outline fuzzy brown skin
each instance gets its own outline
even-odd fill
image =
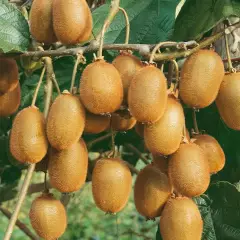
[[[240,72],[236,73],[231,73],[226,74],[222,83],[216,100],[216,104],[221,117],[227,126],[232,129],[236,130],[240,130]]]
[[[205,155],[203,150],[197,145],[193,143],[187,144],[181,144],[179,149],[169,158],[168,175],[173,186],[176,191],[181,194],[185,196],[190,197],[198,196],[204,193],[207,189],[209,185],[210,181],[210,177],[208,160],[206,155]]]
[[[38,108],[34,107],[29,107],[20,111],[15,117],[10,135],[10,150],[15,159],[23,163],[36,163],[42,160],[45,155],[46,155],[48,147],[48,143],[45,131],[45,122],[43,114],[39,110]]]
[[[31,224],[33,228],[40,237],[46,240],[55,240],[57,239],[64,233],[67,226],[67,217],[66,212],[64,207],[60,201],[55,199],[52,194],[47,194],[45,193],[33,200],[29,214]]]
[[[102,159],[98,160],[94,168],[92,176],[92,190],[95,203],[102,211],[109,213],[116,213],[122,210],[126,205],[130,196],[132,185],[132,178],[131,173],[129,169],[125,163],[121,160],[116,158],[111,158],[107,159]]]
[[[152,154],[153,158],[153,165],[157,167],[159,169],[161,169],[159,170],[167,175],[168,175],[168,159],[163,156],[155,154]]]
[[[113,130],[118,131],[126,131],[131,129],[135,126],[136,122],[136,119],[133,117],[128,114],[130,113],[118,112],[117,113],[113,113],[111,117],[111,126]]]
[[[123,88],[122,81],[120,75],[117,70],[112,64],[108,63],[103,60],[98,60],[93,63],[88,65],[84,70],[81,77],[80,84],[80,97],[85,107],[91,112],[95,114],[113,113],[120,108],[123,98]]]
[[[205,135],[200,135],[194,136],[194,140],[195,139],[197,140],[193,142],[200,146],[206,155],[208,160],[209,165],[210,173],[216,173],[221,170],[222,170],[225,164],[225,155],[223,150],[220,145],[216,139],[209,135],[203,134]]]
[[[67,149],[68,148],[79,140],[83,132],[85,124],[85,110],[78,96],[73,96],[67,92],[58,96],[53,103],[51,107],[48,115],[47,124],[47,136],[51,146],[59,150]]]
[[[128,91],[130,84],[133,78],[137,71],[141,69],[143,66],[142,62],[135,56],[125,51],[125,52],[120,53],[113,61],[112,63],[120,73],[123,84],[124,94],[123,103],[127,105]]]
[[[165,77],[161,70],[151,65],[145,67],[138,71],[132,80],[128,92],[128,99],[129,109],[131,113],[136,119],[137,121],[145,123],[154,123],[162,117],[166,107],[167,99],[167,82]]]
[[[35,40],[39,42],[49,44],[53,43],[57,41],[57,38],[54,32],[53,25],[53,18],[52,14],[53,6],[53,0],[34,0],[31,7],[29,21],[30,19],[30,31]]]
[[[222,81],[224,76],[224,66],[221,58],[218,54],[211,50],[200,50],[197,52],[192,54],[185,62],[181,71],[181,78],[180,82],[179,89],[180,96],[184,103],[192,107],[199,108],[203,108],[209,106],[216,98]]]
[[[18,84],[15,89],[12,90],[2,95],[0,95],[0,117],[6,117],[11,115],[15,113],[18,109],[20,105],[21,95],[21,93],[20,84]]]
[[[149,219],[153,219],[160,216],[164,205],[170,196],[172,188],[169,181],[167,176],[163,173],[156,167],[150,164],[145,167],[145,168],[141,170],[137,177],[134,188],[134,199],[136,208],[139,213]]]
[[[145,125],[144,130],[144,138],[146,145],[150,152],[156,154],[169,155],[175,152],[179,148],[183,135],[183,131],[185,120],[183,109],[179,101],[174,97],[169,96],[167,101],[167,105],[164,113],[162,117],[158,121],[153,124],[149,125]]]
[[[87,0],[53,0],[53,25],[55,33],[59,41],[67,45],[72,44],[76,44],[88,40],[91,34],[92,28],[92,17],[91,12],[86,1]]]
[[[58,151],[54,149],[51,149],[50,156],[48,167],[49,173],[49,178],[51,185],[59,191],[65,193],[73,192],[78,190],[82,187],[86,180],[87,173],[88,167],[88,153],[87,148],[85,143],[82,139],[75,143],[69,148],[65,150]]]
[[[85,133],[89,133],[96,134],[100,133],[106,130],[110,127],[110,118],[109,116],[99,115],[93,114],[87,111],[86,114],[86,122],[84,130]]]
[[[19,82],[18,79],[19,75],[18,74],[18,68],[17,64],[15,60],[10,58],[0,58],[0,95],[2,95],[10,91],[14,90],[17,86]]]
[[[176,198],[171,198],[167,203],[164,208],[160,221],[160,229],[161,235],[164,240],[201,240],[203,229],[203,222],[199,211],[197,205],[192,201],[194,200],[184,197],[180,197]]]

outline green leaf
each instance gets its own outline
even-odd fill
[[[3,51],[4,53],[9,52],[15,51],[20,52],[26,51],[29,45],[30,41],[30,36],[28,23],[25,18],[22,14],[17,8],[16,6],[10,3],[6,0],[0,0],[0,51]]]
[[[205,33],[211,29],[224,19],[230,16],[240,16],[240,0],[186,0],[186,1],[181,10],[176,20],[174,29],[174,33],[172,39],[178,41],[194,40],[200,37]]]
[[[140,5],[139,0],[122,0],[121,5],[126,11],[129,17],[130,25],[130,43],[142,43],[151,44],[167,40],[171,34],[173,26],[175,19],[175,13],[177,5],[179,2],[179,0],[154,0],[142,1]],[[104,41],[107,43],[124,43],[125,37],[126,25],[125,20],[123,14],[119,12],[108,29],[105,35]],[[104,4],[93,12],[94,25],[93,32],[95,36],[99,33],[101,29],[105,19],[109,11],[110,4]]]

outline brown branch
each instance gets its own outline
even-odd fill
[[[131,144],[127,144],[123,145],[125,146],[132,151],[137,155],[138,155],[141,160],[146,164],[149,164],[149,162],[147,158],[135,147]]]
[[[28,195],[30,195],[36,193],[41,192],[43,191],[45,187],[45,183],[43,182],[44,183],[40,183],[32,184],[30,185],[28,191]],[[52,188],[49,182],[47,182],[47,186],[49,190],[50,189]]]
[[[22,230],[30,239],[35,240],[39,240],[39,238],[32,233],[26,225],[19,220],[18,221],[17,219],[16,224],[20,230]],[[12,214],[6,209],[2,207],[0,207],[0,211],[9,219],[11,218]]]
[[[139,170],[134,167],[133,165],[126,161],[124,161],[128,166],[131,172],[136,174],[137,176],[139,174]]]
[[[106,139],[111,137],[113,135],[110,133],[107,134],[93,140],[88,142],[87,144],[88,148],[93,147],[91,146],[102,141]]]

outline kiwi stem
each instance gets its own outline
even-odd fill
[[[119,10],[123,12],[125,18],[126,24],[126,31],[125,44],[128,44],[129,43],[130,31],[130,25],[129,18],[127,14],[127,13],[124,8],[120,7],[119,6]]]
[[[135,147],[131,144],[125,144],[124,146],[131,150],[133,152],[137,155],[138,155],[141,160],[147,165],[149,164],[149,162],[147,158]]]
[[[39,90],[42,83],[46,68],[44,67],[43,67],[39,80],[35,91],[33,97],[32,103],[31,106],[35,106]]]
[[[106,31],[108,27],[111,23],[116,15],[118,13],[119,9],[120,0],[112,0],[111,4],[111,8],[109,14],[104,23],[103,27],[101,31],[100,38],[100,42],[98,54],[98,59],[103,59],[102,53],[103,49],[104,36],[105,32]]]
[[[49,191],[47,184],[47,171],[45,171],[44,174],[44,191],[47,192]]]
[[[192,113],[194,128],[195,134],[199,134],[199,130],[197,121],[196,112],[197,111],[194,107]]]
[[[177,60],[171,60],[171,61],[174,65],[175,68],[176,82],[174,86],[173,92],[174,90],[175,94],[177,89],[178,89],[179,81],[179,67],[176,61]]]
[[[9,240],[11,237],[15,223],[16,223],[21,207],[26,196],[27,192],[35,167],[36,164],[30,164],[28,168],[27,173],[24,180],[22,187],[20,191],[16,206],[9,222],[9,224],[4,236],[4,239],[2,240]]]
[[[225,44],[227,57],[228,63],[229,72],[232,72],[233,70],[233,68],[231,60],[230,52],[228,42],[228,36],[225,34],[227,33],[224,34]]]
[[[156,51],[160,49],[161,47],[162,46],[169,43],[174,44],[177,42],[161,42],[157,44],[154,48],[150,56],[149,64],[150,63],[154,63],[154,57],[156,53]]]
[[[70,93],[73,93],[73,89],[75,82],[75,80],[77,72],[77,68],[79,64],[80,60],[82,56],[81,54],[78,54],[77,57],[74,67],[72,77],[70,91]]]

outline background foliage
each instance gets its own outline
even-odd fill
[[[230,16],[240,16],[240,2],[236,0],[188,0],[184,1],[174,0],[150,0],[146,1],[132,0],[121,0],[121,6],[128,12],[131,28],[130,43],[156,43],[160,41],[173,40],[181,41],[192,40],[199,40],[222,20]],[[225,169],[211,178],[211,185],[206,194],[194,199],[200,209],[204,223],[203,240],[240,240],[240,195],[239,191],[240,169],[240,152],[239,148],[240,136],[239,132],[231,130],[224,124],[219,115],[216,106],[214,104],[196,114],[200,129],[215,137],[223,148],[227,159]],[[94,205],[91,193],[91,183],[87,183],[84,188],[72,196],[68,209],[69,225],[67,231],[61,239],[107,239],[116,239],[117,231],[120,239],[155,239],[160,240],[161,238],[158,227],[158,219],[154,222],[146,222],[135,210],[132,196],[126,208],[116,217],[106,216]],[[0,118],[0,204],[12,211],[16,201],[15,197],[22,181],[24,166],[19,165],[9,152],[8,143],[9,139],[8,135],[14,116],[7,118]],[[0,0],[0,51],[5,53],[14,52],[24,52],[29,48],[30,38],[28,23],[20,10],[6,0]],[[22,95],[20,110],[30,104],[34,90],[40,75],[40,69],[33,72],[26,71],[19,62],[20,76]],[[75,57],[59,57],[54,59],[54,68],[61,90],[69,89],[72,72],[75,61]],[[123,16],[119,13],[110,26],[105,36],[105,43],[123,43],[125,36],[125,24]],[[118,133],[116,137],[116,145],[131,143],[143,153],[144,149],[143,140],[132,130],[125,133]],[[110,1],[97,8],[93,12],[94,25],[93,34],[98,34],[109,11]],[[31,202],[36,194],[27,197],[19,218],[30,227],[27,216]],[[138,156],[133,155],[124,147],[123,158],[141,169],[144,165],[138,160]],[[108,139],[92,147],[91,151],[96,152],[109,150],[110,143]],[[185,111],[188,129],[192,129],[192,110],[185,107]],[[7,225],[7,218],[0,216],[0,238],[2,237]],[[44,89],[42,84],[36,105],[42,109]],[[15,230],[12,239],[24,239],[25,237],[20,230]],[[109,51],[104,53],[106,59],[111,62],[117,52]],[[36,173],[33,182],[43,181],[43,173]],[[89,141],[106,133],[93,136],[85,135],[85,140]],[[77,79],[79,79],[84,66],[80,65],[78,69]],[[87,62],[92,62],[92,54],[87,54]],[[178,16],[177,14],[181,5],[183,6]],[[55,195],[60,198],[60,194],[54,191]],[[58,94],[54,92],[54,98]]]

